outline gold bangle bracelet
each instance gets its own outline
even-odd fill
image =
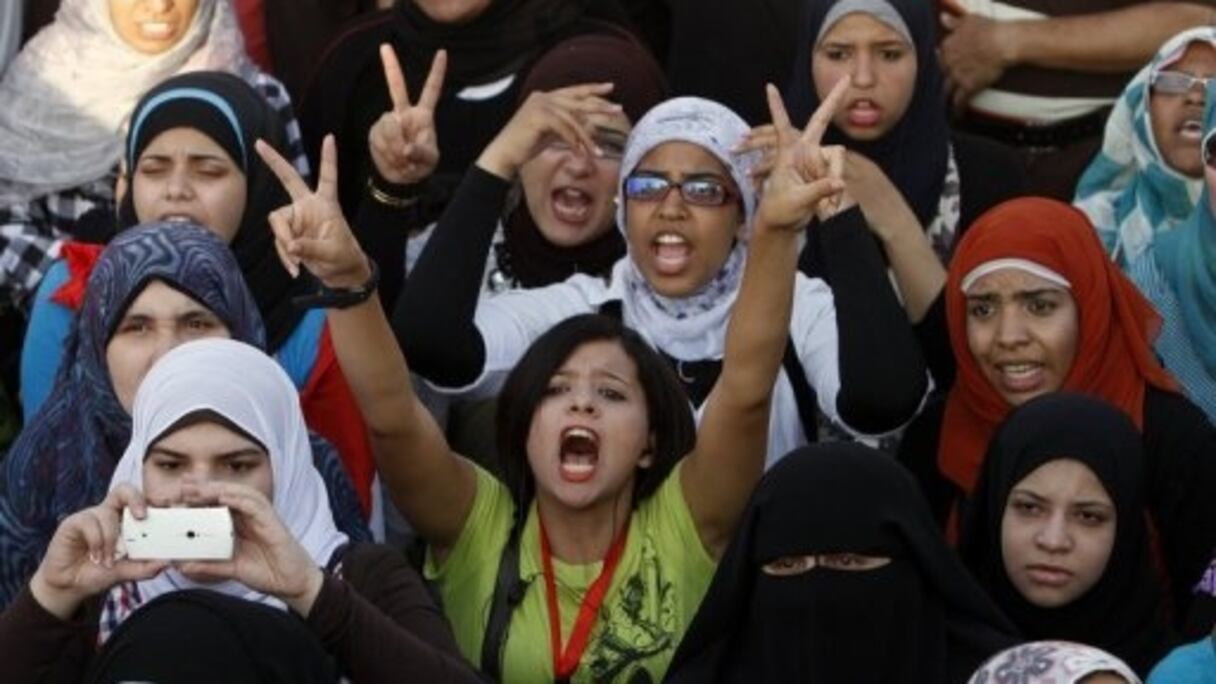
[[[395,196],[385,192],[376,186],[371,177],[369,177],[367,183],[367,187],[370,194],[374,200],[383,205],[397,209],[405,209],[411,207],[419,201],[419,196],[416,196],[404,198]]]

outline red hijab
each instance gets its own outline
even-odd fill
[[[1026,197],[1004,202],[981,216],[964,235],[951,262],[944,294],[951,344],[958,368],[956,380],[948,395],[937,460],[942,473],[969,494],[975,485],[990,438],[1012,408],[984,377],[968,345],[966,325],[966,300],[961,283],[974,269],[993,260],[1011,258],[1031,261],[1063,276],[1070,284],[1079,319],[1079,337],[1074,361],[1061,389],[1092,395],[1118,407],[1142,430],[1145,385],[1176,391],[1176,382],[1159,364],[1150,347],[1161,327],[1161,318],[1135,285],[1107,258],[1093,228],[1083,213],[1068,204],[1046,198]]]

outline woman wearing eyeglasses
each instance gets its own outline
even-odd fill
[[[1108,252],[1159,310],[1165,324],[1154,348],[1168,370],[1179,380],[1190,399],[1216,421],[1216,314],[1213,310],[1216,281],[1212,264],[1216,262],[1216,229],[1213,225],[1210,187],[1216,178],[1212,169],[1214,146],[1212,112],[1204,113],[1205,98],[1210,106],[1209,83],[1216,75],[1216,28],[1204,27],[1180,33],[1165,44],[1154,59],[1127,88],[1108,125],[1103,151],[1082,177],[1076,205],[1090,217]]]
[[[629,252],[612,267],[609,281],[579,273],[548,287],[511,291],[473,303],[478,287],[455,262],[433,263],[429,267],[446,269],[446,280],[422,280],[428,265],[420,263],[394,320],[413,370],[444,391],[460,396],[494,393],[531,342],[564,318],[595,311],[619,317],[665,355],[700,417],[721,370],[726,326],[739,291],[756,196],[750,175],[756,156],[735,151],[749,128],[735,113],[713,102],[682,97],[654,108],[633,131],[620,164],[616,223]],[[887,280],[880,254],[864,228],[840,227],[825,222],[821,238],[831,255],[824,280],[799,277],[783,370],[777,384],[767,451],[771,460],[816,438],[820,416],[866,435],[893,431],[912,416],[925,390],[924,366],[906,318]],[[561,145],[603,147],[588,138],[594,129],[590,103],[563,117]]]
[[[1125,268],[1144,254],[1156,234],[1174,227],[1190,215],[1200,193],[1203,170],[1199,144],[1202,135],[1206,82],[1216,75],[1216,27],[1200,27],[1182,32],[1166,42],[1152,59],[1128,84],[1107,123],[1102,149],[1081,177],[1074,203],[1091,219],[1109,255]]]

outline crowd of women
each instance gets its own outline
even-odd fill
[[[955,59],[969,8],[920,0],[792,0],[721,12],[741,17],[734,40],[678,1],[404,0],[301,35],[333,37],[310,54],[286,49],[269,0],[61,0],[53,20],[22,45],[0,76],[0,282],[5,391],[24,424],[0,457],[0,643],[5,681],[620,681],[1045,682],[1216,683],[1216,176],[1216,28],[1193,20],[1197,6],[1159,2],[1162,19],[1141,28],[1154,39],[1107,108],[1101,148],[1069,183],[1072,204],[1036,194],[1045,184],[1023,151],[955,128],[950,114],[975,88]],[[173,506],[226,506],[234,519],[235,551],[229,560],[132,560],[119,542],[124,517]],[[734,71],[689,58],[690,35],[715,36],[722,55],[757,56]],[[1051,21],[1016,7],[1001,21]]]

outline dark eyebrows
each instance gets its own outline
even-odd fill
[[[1062,290],[1057,288],[1041,288],[1036,290],[1020,291],[1015,293],[1013,298],[1020,300],[1026,300],[1035,299],[1046,296],[1057,296],[1062,294]]]
[[[1089,509],[1101,511],[1109,511],[1113,509],[1113,505],[1102,501],[1094,500],[1085,500],[1083,501],[1073,502],[1072,506],[1076,509]]]
[[[595,126],[594,129],[595,134],[617,141],[626,141],[628,134],[618,129],[606,126]]]
[[[630,381],[623,376],[614,372],[607,370],[597,370],[594,374],[614,381],[626,386],[630,385]]]
[[[268,456],[262,449],[252,445],[220,453],[214,455],[214,459],[219,460],[230,460],[241,457],[248,456]],[[155,454],[171,458],[175,460],[189,460],[191,455],[159,445],[154,445],[148,449],[146,458]]]
[[[269,457],[261,448],[253,446],[248,446],[215,455],[216,460],[232,460],[243,457],[250,456]]]
[[[1030,490],[1018,487],[1015,487],[1010,494],[1015,494],[1034,500],[1035,502],[1044,503],[1048,501],[1046,498]]]
[[[185,454],[160,445],[153,445],[148,450],[148,452],[145,458],[150,457],[155,454],[171,458],[175,460],[188,460],[189,456]]]
[[[1052,297],[1058,296],[1064,293],[1064,290],[1057,288],[1042,288],[1034,290],[1016,291],[1011,298],[1021,301],[1037,299],[1045,296]],[[993,302],[1000,301],[1000,294],[995,292],[985,292],[987,293],[971,294],[965,295],[965,299],[969,302]]]

